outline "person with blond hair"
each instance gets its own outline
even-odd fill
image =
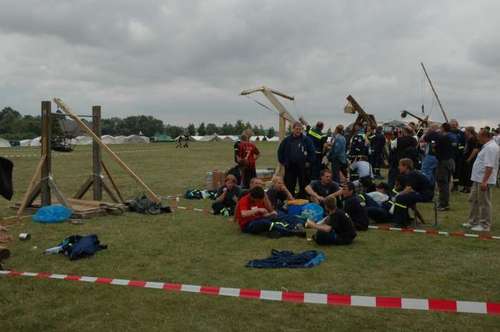
[[[273,176],[271,186],[266,193],[269,200],[272,206],[275,210],[280,211],[284,210],[284,206],[286,201],[295,199],[293,196],[284,184],[283,178],[280,176]]]

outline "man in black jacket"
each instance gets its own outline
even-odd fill
[[[397,227],[409,227],[409,219],[408,208],[419,202],[430,202],[433,198],[434,192],[434,188],[425,175],[418,171],[414,171],[413,161],[408,158],[404,158],[399,161],[400,183],[400,187],[404,189],[396,195],[394,206],[394,220]]]
[[[322,133],[324,126],[323,122],[318,121],[314,128],[307,129],[307,135],[311,140],[314,146],[315,150],[315,159],[311,166],[311,180],[315,180],[319,179],[320,173],[322,167],[323,149],[327,139],[327,136]]]
[[[292,129],[292,134],[285,138],[281,143],[278,149],[278,159],[285,169],[284,181],[287,188],[294,197],[301,198],[305,198],[305,188],[307,184],[307,172],[311,165],[315,159],[315,151],[314,146],[310,139],[303,134],[303,125],[299,122],[294,122]],[[295,188],[298,181],[299,191],[298,195],[295,195]]]

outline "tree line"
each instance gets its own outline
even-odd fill
[[[115,117],[102,119],[101,124],[102,134],[115,136],[122,135],[126,136],[141,133],[146,136],[152,137],[158,134],[165,134],[174,138],[180,135],[200,136],[217,134],[222,135],[240,135],[242,131],[249,128],[253,130],[254,134],[263,136],[272,137],[276,135],[276,131],[273,127],[265,128],[261,125],[253,125],[238,119],[235,123],[224,122],[221,126],[214,123],[201,123],[197,126],[192,123],[185,127],[171,124],[166,124],[162,121],[151,116],[139,115],[123,118]],[[0,137],[10,140],[32,139],[41,135],[41,116],[23,115],[18,111],[10,107],[4,107],[0,112]],[[55,119],[52,126],[54,134],[61,134],[63,130]]]

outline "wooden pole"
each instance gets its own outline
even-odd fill
[[[41,170],[41,205],[46,206],[51,204],[51,192],[49,182],[49,177],[51,174],[51,101],[42,101],[41,106],[42,131],[41,136],[41,155],[45,156],[43,166]]]
[[[161,202],[161,198],[148,187],[139,176],[130,169],[106,144],[104,144],[100,138],[74,113],[65,104],[62,100],[58,98],[54,98],[54,101],[61,109],[64,112],[74,120],[85,131],[100,145],[102,149],[103,149],[110,154],[111,158],[115,160],[122,169],[138,182],[141,187],[146,190],[147,193],[154,202],[159,203]]]
[[[444,118],[446,122],[448,122],[448,118],[445,112],[441,102],[437,93],[429,76],[425,67],[423,63],[421,61],[421,64],[422,68],[430,86],[437,101]]]
[[[40,177],[41,171],[46,161],[46,155],[42,155],[42,156],[37,166],[34,174],[29,184],[20,206],[17,212],[16,216],[19,220],[20,219],[22,214],[27,206],[29,201],[38,178]]]
[[[93,160],[93,179],[94,177],[93,186],[93,199],[97,201],[102,201],[102,193],[103,189],[102,187],[101,164],[102,157],[101,154],[101,149],[99,145],[96,140],[93,140],[92,152]],[[101,137],[101,106],[92,106],[92,129],[96,136],[100,139]]]

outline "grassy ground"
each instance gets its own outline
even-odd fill
[[[16,240],[9,244],[14,256],[6,263],[8,267],[21,271],[48,272],[130,279],[216,285],[228,287],[321,292],[425,298],[445,298],[478,301],[500,301],[500,242],[375,231],[360,234],[353,245],[348,247],[322,248],[328,259],[317,268],[300,270],[252,270],[244,267],[247,260],[268,256],[271,249],[307,250],[316,246],[298,238],[271,239],[241,234],[237,226],[223,218],[208,216],[195,212],[180,211],[173,214],[158,216],[131,214],[95,218],[82,224],[41,225],[28,221],[10,228],[13,235],[26,231],[32,234],[32,239],[24,242]],[[0,278],[0,331],[96,330],[259,330],[500,330],[500,317],[468,314],[458,314],[276,303],[163,292],[159,291],[45,280],[14,278]],[[170,144],[113,147],[133,170],[137,171],[154,190],[162,195],[182,193],[188,187],[203,187],[206,171],[217,168],[223,169],[230,165],[232,149],[230,143],[196,143],[188,150],[181,150]],[[80,147],[74,153],[54,157],[54,179],[65,193],[73,194],[90,173],[89,147]],[[96,233],[109,248],[90,259],[72,262],[61,256],[42,256],[43,250],[56,244],[68,235]],[[460,224],[465,221],[468,210],[465,194],[453,194],[451,211],[439,215],[441,230],[460,230]],[[15,158],[15,200],[20,200],[37,162],[37,157]],[[141,192],[130,178],[109,161],[111,167],[126,196],[130,197]],[[264,153],[258,167],[271,167],[275,165],[274,153],[276,146],[271,143],[260,143],[259,149]],[[0,200],[0,217],[14,214],[5,200]],[[500,212],[500,191],[494,190],[494,216]],[[30,155],[39,150],[21,149],[17,154]],[[193,206],[208,207],[209,201],[195,201]],[[497,217],[492,233],[500,234]],[[424,216],[431,217],[430,207],[425,207]],[[0,155],[13,154],[11,150],[2,149]]]

